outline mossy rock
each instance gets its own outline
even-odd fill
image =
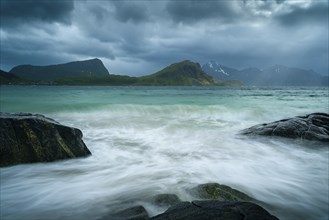
[[[99,220],[148,220],[149,218],[149,216],[146,210],[143,206],[139,205],[137,206],[131,207],[117,212],[115,213],[109,214],[105,216],[104,216]]]
[[[151,202],[156,205],[161,206],[171,206],[176,204],[182,201],[180,199],[177,195],[173,194],[159,194],[153,197],[152,196]]]
[[[190,193],[194,196],[201,199],[207,199],[225,201],[250,201],[254,200],[254,199],[244,193],[241,192],[226,185],[224,185],[216,183],[207,183],[205,184],[201,184],[195,187],[190,190]]]
[[[149,220],[279,220],[278,218],[272,215],[262,207],[254,203],[248,202],[226,202],[215,200],[208,200],[206,201],[202,201],[182,202],[170,208],[163,213],[153,217]]]

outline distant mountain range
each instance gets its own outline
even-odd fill
[[[62,64],[45,66],[20,65],[15,67],[8,73],[2,71],[0,77],[1,84],[38,84],[67,85],[146,85],[163,86],[174,85],[178,86],[203,85],[219,85],[225,84],[216,81],[210,76],[202,71],[200,64],[189,61],[184,61],[173,64],[156,73],[147,76],[139,77],[134,77],[110,74],[103,64],[101,60],[97,59],[90,59],[92,60],[79,61]]]
[[[123,85],[168,86],[184,86],[199,85],[203,86],[212,85],[240,85],[273,86],[328,86],[328,76],[322,76],[313,71],[287,67],[278,65],[262,70],[255,68],[249,68],[240,70],[222,65],[214,61],[210,61],[201,67],[199,63],[195,63],[187,60],[172,64],[153,74],[140,77],[135,77],[110,74],[100,59],[95,58],[90,60],[70,62],[63,64],[44,66],[22,65],[17,66],[10,70],[10,72],[0,71],[0,84],[41,84],[64,85],[115,85],[119,86]]]
[[[246,85],[267,86],[323,86],[328,85],[328,76],[323,76],[311,70],[306,70],[297,68],[293,68],[280,65],[277,65],[261,70],[257,68],[248,68],[240,70],[233,68],[225,66],[215,61],[210,61],[202,66],[202,68],[206,73],[210,75],[215,79],[220,81],[225,80],[238,80],[242,82]]]

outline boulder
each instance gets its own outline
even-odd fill
[[[153,220],[205,220],[244,220],[248,219],[257,220],[277,220],[279,219],[269,213],[264,209],[258,205],[250,202],[226,202],[215,200],[210,200],[204,201],[183,202],[169,208],[168,210],[161,214],[150,218]]]
[[[101,220],[147,220],[149,219],[149,215],[148,214],[144,207],[139,205],[140,206],[136,206],[122,210],[112,214],[107,215],[100,219]]]
[[[82,132],[78,129],[62,125],[54,120],[38,114],[22,113],[15,114],[5,113],[0,113],[0,151],[1,149],[0,164],[1,167],[14,165],[24,163],[45,162],[49,162],[57,160],[87,156],[91,154],[89,150],[84,143],[82,139]]]
[[[205,201],[180,202],[172,206],[163,213],[150,218],[147,212],[143,206],[136,206],[122,210],[112,214],[102,217],[100,220],[170,220],[244,220],[248,219],[257,220],[278,220],[278,218],[272,215],[263,208],[255,203],[247,202],[227,202],[216,200],[203,200]]]
[[[208,183],[204,184],[201,184],[191,189],[190,192],[194,197],[202,199],[210,199],[224,201],[252,201],[253,199],[247,195],[239,191],[228,186],[216,183]]]
[[[151,198],[151,203],[160,206],[171,206],[176,204],[182,201],[180,199],[177,195],[173,194],[159,194]]]
[[[260,206],[254,203],[256,200],[243,193],[228,186],[215,183],[208,183],[199,185],[189,190],[190,193],[196,197],[207,200],[188,202],[189,201],[182,202],[176,194],[159,194],[152,197],[150,202],[154,205],[159,206],[169,206],[169,209],[163,213],[150,218],[147,212],[143,206],[136,206],[122,210],[118,212],[112,212],[99,220],[122,220],[126,219],[133,220],[145,220],[149,219],[156,220],[244,220],[248,219],[257,220],[277,220],[276,216],[273,216]]]
[[[269,123],[262,124],[251,127],[241,131],[241,134],[246,135],[255,135],[272,136],[276,136],[288,138],[314,140],[316,141],[329,142],[329,114],[323,113],[314,113],[304,116],[299,116]]]

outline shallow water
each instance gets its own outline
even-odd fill
[[[266,208],[281,219],[328,219],[329,194],[328,190],[329,154],[328,145],[308,141],[288,140],[281,138],[254,138],[239,136],[238,131],[256,124],[314,112],[329,112],[328,88],[230,88],[208,87],[90,87],[0,86],[0,110],[6,112],[30,112],[44,114],[64,124],[76,127],[82,130],[85,142],[93,155],[87,158],[1,168],[1,219],[97,219],[112,211],[138,204],[143,205],[152,216],[165,211],[166,207],[158,207],[149,202],[149,197],[161,193],[175,193],[183,200],[194,200],[187,192],[189,188],[201,183],[216,182],[236,188],[265,203]]]

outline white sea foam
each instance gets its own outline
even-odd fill
[[[315,111],[325,111],[326,106],[314,100],[324,99],[320,97],[304,98],[307,96],[296,93],[295,101],[288,104],[278,99],[287,91],[277,94],[271,90],[266,93],[274,96],[241,96],[237,94],[223,101],[214,94],[195,99],[195,103],[184,96],[175,101],[171,99],[159,104],[159,96],[153,97],[154,104],[149,104],[150,100],[130,101],[123,103],[110,103],[105,100],[103,105],[63,109],[59,107],[54,111],[50,111],[48,115],[62,123],[80,128],[83,132],[85,142],[93,155],[87,158],[55,162],[15,166],[1,169],[1,219],[97,219],[109,212],[138,204],[143,204],[152,216],[164,211],[166,207],[158,207],[150,203],[148,198],[159,193],[175,193],[183,200],[195,199],[186,191],[200,183],[215,182],[229,185],[246,193],[258,200],[263,201],[270,211],[282,219],[326,219],[328,215],[328,147],[323,144],[281,139],[259,138],[255,139],[238,135],[238,131],[251,125]],[[184,91],[177,90],[163,96],[168,100],[174,94],[181,94],[185,95]],[[80,100],[80,104],[91,100]],[[128,92],[133,100],[134,96]],[[181,103],[188,100],[188,104]],[[210,99],[205,103],[206,98]],[[120,90],[124,94],[128,93]]]

